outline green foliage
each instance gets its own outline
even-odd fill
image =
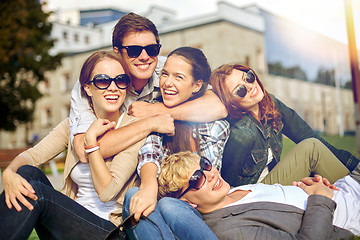
[[[37,88],[39,81],[43,81],[45,71],[52,70],[56,68],[60,63],[62,55],[51,56],[48,52],[54,46],[54,40],[49,39],[52,28],[52,24],[46,20],[50,13],[44,13],[41,5],[38,0],[6,0],[0,2],[0,93],[0,108],[2,111],[0,118],[0,129],[9,130],[15,130],[18,123],[25,123],[32,120],[36,100],[40,98],[41,94]]]

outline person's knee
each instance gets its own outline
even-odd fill
[[[40,179],[42,178],[44,174],[43,173],[39,168],[29,165],[23,165],[18,169],[17,173],[23,177],[23,178],[28,179],[35,179],[39,178]]]

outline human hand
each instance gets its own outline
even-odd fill
[[[331,189],[338,191],[339,190],[335,185],[331,184],[329,180],[319,175],[315,174],[313,178],[313,181],[317,182],[321,182],[321,181],[326,185],[324,186],[328,186]]]
[[[171,116],[170,114],[160,114],[153,117],[149,118],[149,121],[151,121],[153,125],[153,131],[156,132],[165,134],[169,136],[173,136],[175,133],[175,129],[174,120]]]
[[[329,198],[332,198],[334,190],[327,186],[325,184],[322,177],[319,175],[315,176],[317,177],[311,177],[303,178],[302,181],[297,182],[293,182],[293,185],[296,186],[300,187],[302,189],[309,195],[313,195],[318,194],[316,195],[321,195],[325,196]]]
[[[128,114],[135,117],[139,119],[150,117],[152,117],[158,114],[163,112],[164,106],[162,103],[150,103],[143,101],[136,101],[130,105],[128,110]]]
[[[138,221],[142,215],[147,217],[151,212],[153,212],[156,206],[157,200],[157,191],[151,188],[141,188],[143,189],[139,189],[139,191],[135,193],[131,199],[130,204],[129,211],[130,209],[130,214],[134,214],[134,218],[137,222]]]
[[[97,140],[98,137],[101,136],[108,131],[114,128],[116,123],[115,122],[111,122],[107,119],[98,119],[94,121],[86,132],[85,134],[84,141],[85,146],[96,144]]]
[[[4,189],[5,195],[5,201],[8,208],[12,209],[13,206],[18,212],[23,211],[19,203],[20,202],[31,211],[34,209],[33,205],[25,198],[27,197],[35,201],[38,199],[33,188],[25,179],[15,172],[9,169],[5,169],[1,177]]]

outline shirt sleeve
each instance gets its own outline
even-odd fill
[[[213,122],[202,124],[201,123],[199,127],[200,143],[200,155],[208,158],[217,169],[220,170],[222,166],[222,159],[225,145],[229,137],[230,127],[229,123],[225,120],[218,120]]]
[[[73,139],[75,135],[81,133],[85,133],[86,131],[90,126],[96,119],[96,117],[92,111],[86,98],[85,98],[81,96],[80,83],[78,79],[75,84],[74,88],[72,89],[71,96],[71,104],[69,120],[70,130],[70,136],[71,144],[73,144]]]
[[[151,162],[155,164],[158,168],[157,174],[161,173],[160,172],[160,168],[161,162],[164,156],[164,153],[162,145],[162,137],[158,135],[154,134],[150,134],[146,139],[144,144],[140,150],[138,156],[139,163],[138,164],[137,170],[139,177],[140,175],[140,171],[142,167],[143,166],[147,163]]]

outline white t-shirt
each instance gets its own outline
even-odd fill
[[[109,201],[105,202],[100,201],[99,197],[94,187],[91,174],[90,166],[87,162],[86,164],[79,162],[72,170],[70,176],[71,178],[78,187],[78,191],[76,197],[76,201],[87,209],[100,217],[104,219],[109,220],[109,214],[119,208],[119,204],[114,200]],[[115,128],[119,128],[121,122],[124,115],[123,113],[119,118],[119,119]]]

